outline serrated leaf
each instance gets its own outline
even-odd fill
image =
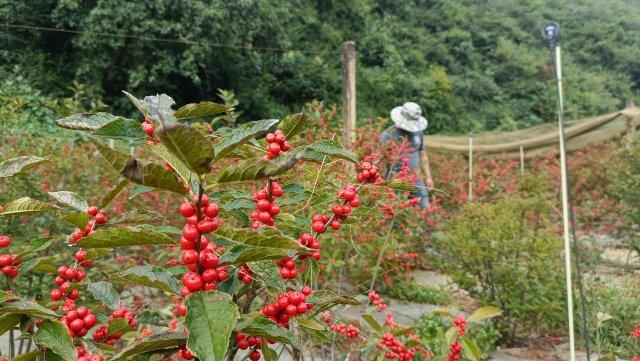
[[[60,204],[66,206],[73,208],[82,212],[86,211],[88,208],[88,202],[82,197],[75,192],[65,191],[59,191],[55,192],[48,192],[49,196],[50,196]]]
[[[314,315],[331,308],[338,304],[355,305],[360,305],[361,303],[353,297],[342,295],[339,296],[332,291],[328,290],[319,290],[314,292],[309,296],[307,298],[306,302],[315,304],[312,311]]]
[[[155,190],[155,188],[141,185],[139,184],[134,184],[134,185],[128,198],[130,200],[138,196],[138,195],[153,191]]]
[[[376,185],[402,191],[410,191],[412,192],[416,190],[416,186],[411,183],[403,180],[397,179],[392,179],[381,183],[377,183]]]
[[[238,277],[228,277],[227,279],[219,283],[218,284],[216,290],[229,294],[233,295],[238,289],[240,285],[240,283],[238,279]]]
[[[110,227],[106,228],[99,228],[95,230],[90,234],[82,238],[78,243],[78,247],[89,248],[105,248],[124,247],[138,245],[174,245],[177,243],[165,234],[160,232],[156,232],[149,230],[143,230],[132,228],[121,228]]]
[[[257,230],[242,228],[244,229],[235,229],[225,226],[219,229],[215,234],[215,235],[235,244],[254,247],[277,248],[288,249],[303,252],[308,251],[308,249],[297,242],[297,240],[289,236],[283,234],[273,229],[264,227]]]
[[[86,212],[73,212],[75,213],[70,213],[62,217],[62,219],[68,222],[78,228],[82,230],[85,228],[88,222],[91,218]]]
[[[124,348],[110,359],[110,361],[130,360],[133,357],[140,354],[154,352],[176,348],[185,344],[187,338],[184,334],[175,332],[168,332],[149,336]]]
[[[484,359],[483,353],[474,340],[472,340],[466,337],[460,337],[460,341],[465,359],[472,361],[480,361]]]
[[[171,166],[174,171],[188,184],[190,185],[192,189],[197,189],[197,175],[189,169],[189,167],[163,145],[158,143],[151,146],[150,148],[167,163]]]
[[[0,213],[0,215],[10,215],[27,213],[44,212],[49,211],[57,209],[51,205],[45,203],[41,201],[33,199],[29,197],[23,197],[9,202],[4,205],[4,209]]]
[[[46,238],[41,238],[31,241],[28,248],[24,251],[17,254],[16,258],[21,259],[33,253],[42,251],[50,247],[53,242],[52,237],[44,237]]]
[[[223,158],[236,148],[244,144],[251,139],[258,137],[268,132],[271,127],[279,121],[276,119],[268,119],[266,120],[262,120],[246,123],[232,130],[231,134],[224,137],[215,145],[215,161]]]
[[[174,277],[168,272],[160,267],[146,266],[137,266],[117,273],[111,274],[108,278],[123,282],[134,283],[145,286],[156,288],[168,292],[176,294],[180,293],[180,286]]]
[[[41,350],[37,349],[36,349],[29,352],[24,353],[13,358],[12,361],[33,361],[37,359],[41,354]]]
[[[364,314],[363,317],[364,319],[371,327],[376,333],[381,334],[382,332],[382,327],[375,319],[372,315],[368,314]]]
[[[282,120],[278,125],[278,129],[282,130],[286,138],[290,139],[301,131],[309,125],[310,121],[309,117],[304,113],[297,113],[295,114],[289,115]]]
[[[10,177],[21,172],[32,168],[45,161],[45,158],[34,156],[21,156],[12,158],[0,163],[0,179]]]
[[[297,148],[278,157],[271,161],[259,159],[251,159],[245,160],[232,167],[226,167],[218,180],[219,183],[242,181],[247,181],[261,179],[278,175],[283,173],[295,166],[304,156],[305,150],[301,148]]]
[[[257,316],[247,318],[240,321],[236,326],[236,330],[250,335],[272,339],[292,346],[298,349],[302,349],[302,345],[300,341],[290,330],[281,327],[272,321],[260,315],[255,315]]]
[[[159,214],[155,212],[147,210],[141,209],[130,211],[116,216],[109,220],[107,224],[128,224],[151,223],[166,222],[166,220]]]
[[[55,121],[56,125],[64,128],[85,131],[93,131],[115,120],[120,117],[107,113],[101,112],[96,113],[85,113],[75,114]]]
[[[143,163],[126,154],[109,148],[99,142],[92,139],[94,144],[104,158],[119,174],[136,183],[143,185],[167,190],[182,194],[186,193],[183,186],[177,180],[174,172],[166,169],[161,165],[153,163]]]
[[[186,104],[175,111],[174,116],[177,118],[182,120],[191,118],[212,116],[217,114],[224,113],[228,111],[227,107],[221,104],[209,101],[201,101],[203,102]]]
[[[107,334],[112,335],[116,333],[126,333],[134,330],[130,325],[128,320],[125,318],[112,318],[108,320],[107,329]]]
[[[243,227],[248,227],[250,223],[250,219],[248,215],[242,211],[237,209],[232,209],[225,212],[236,218],[240,222]]]
[[[132,102],[145,117],[155,120],[156,124],[160,122],[162,117],[170,116],[172,112],[171,108],[176,102],[169,96],[165,94],[161,94],[153,96],[146,96],[141,100],[126,91],[122,91]]]
[[[66,361],[73,361],[76,359],[77,353],[72,339],[64,325],[56,321],[47,320],[42,322],[35,334],[35,342],[40,346],[49,349]]]
[[[52,273],[57,273],[57,267],[54,266],[53,263],[56,259],[56,257],[50,256],[48,257],[43,257],[31,259],[22,262],[18,267],[20,273],[25,273],[33,270],[36,271],[42,271]]]
[[[90,249],[86,250],[85,260],[94,260],[98,258],[102,257],[112,252],[114,250],[107,248],[94,248]]]
[[[363,219],[380,218],[383,216],[381,212],[373,208],[363,206],[359,206],[353,210],[350,216],[354,218]]]
[[[120,295],[114,289],[110,283],[103,281],[88,284],[87,290],[92,294],[94,299],[101,302],[110,308],[115,309],[120,306]]]
[[[0,314],[11,313],[22,314],[44,319],[56,319],[59,317],[58,314],[34,302],[30,301],[17,301],[17,300],[10,303],[5,304],[0,307]]]
[[[471,314],[467,319],[467,323],[472,323],[477,322],[481,320],[498,316],[502,313],[502,310],[496,307],[492,306],[483,306]]]
[[[198,174],[205,174],[209,172],[214,158],[214,149],[213,145],[203,134],[193,127],[185,124],[173,123],[168,123],[155,129],[154,136],[173,154],[192,171]]]
[[[261,247],[254,247],[236,246],[225,252],[220,258],[220,265],[238,264],[266,260],[275,260],[295,255],[295,252],[288,249]]]
[[[221,208],[225,211],[235,210],[240,209],[254,209],[255,205],[252,200],[251,200],[244,198],[237,198],[239,199],[234,199],[223,203]]]
[[[229,344],[230,337],[235,327],[239,314],[238,308],[229,294],[215,291],[193,293],[186,297],[184,302],[187,309],[187,314],[185,318],[185,324],[189,332],[187,343],[188,349],[197,357],[202,361],[217,361],[224,360]]]
[[[327,332],[325,327],[313,318],[296,317],[292,319],[299,324],[301,331],[307,334],[317,341],[321,343],[327,343],[332,340],[327,336]]]
[[[339,142],[332,140],[320,140],[306,147],[314,152],[334,158],[338,158],[346,160],[359,165],[359,161],[356,155],[342,147],[342,146]]]
[[[50,349],[45,349],[44,352],[44,361],[65,361],[65,358],[59,355]]]
[[[12,329],[19,324],[21,319],[23,315],[18,313],[6,313],[8,314],[4,314],[0,315],[0,335],[1,335],[8,331]]]
[[[281,278],[279,268],[271,261],[259,261],[257,262],[253,262],[248,264],[249,267],[254,274],[257,279],[263,281],[266,285],[269,288],[280,293],[284,292],[286,289],[286,285],[283,279]]]
[[[166,327],[167,323],[159,312],[148,311],[144,311],[136,316],[136,320],[141,324],[146,324],[158,326],[162,326]]]
[[[119,139],[131,141],[144,138],[145,134],[141,127],[141,122],[136,120],[122,117],[117,117],[117,118],[93,131],[90,135],[114,139]]]
[[[286,193],[283,197],[278,200],[278,204],[281,206],[285,206],[292,205],[307,201],[311,197],[311,193],[310,192],[308,192],[303,193]]]
[[[444,339],[447,344],[447,345],[451,345],[456,338],[458,337],[459,328],[457,327],[450,327],[445,333],[445,337]]]
[[[113,199],[123,190],[124,190],[128,183],[128,180],[124,178],[119,178],[116,182],[112,189],[103,197],[100,203],[100,209],[102,209],[106,208]]]
[[[262,339],[261,344],[261,352],[263,357],[265,361],[277,361],[278,357],[278,355],[274,350],[270,348],[268,342],[264,339]]]

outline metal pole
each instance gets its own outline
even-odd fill
[[[469,156],[468,154],[469,162],[469,167],[468,179],[469,183],[468,188],[468,199],[470,202],[473,198],[473,133],[469,131],[468,135],[469,141]]]
[[[525,167],[524,162],[524,150],[522,145],[521,144],[519,148],[520,152],[520,161],[521,175],[524,175],[524,171]]]
[[[570,238],[570,225],[568,193],[568,178],[566,152],[563,117],[564,113],[561,62],[561,54],[560,47],[557,43],[555,46],[555,60],[558,95],[558,114],[561,175],[562,208],[563,224],[563,231],[565,258],[566,284],[567,309],[568,314],[570,361],[575,361],[575,347],[574,324],[572,289],[571,257]]]

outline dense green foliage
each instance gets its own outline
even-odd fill
[[[0,23],[69,29],[83,33],[55,32],[30,29],[6,28],[0,35],[0,66],[8,77],[25,76],[39,91],[68,96],[67,86],[74,80],[85,84],[116,111],[134,111],[121,97],[121,89],[132,89],[136,95],[167,91],[175,95],[179,103],[216,98],[217,88],[235,90],[246,111],[246,119],[281,115],[298,110],[312,98],[338,103],[340,94],[340,43],[346,40],[355,40],[358,48],[358,98],[360,115],[385,116],[391,107],[411,99],[423,105],[431,123],[431,131],[459,131],[522,127],[554,119],[555,98],[549,54],[539,39],[540,25],[552,18],[562,25],[568,116],[573,118],[597,114],[620,108],[628,98],[638,99],[640,76],[640,6],[633,0],[547,1],[392,0],[367,1],[303,0],[293,2],[253,0],[226,2],[158,0],[146,2],[46,0],[22,2],[4,0],[0,2]],[[128,34],[142,39],[107,36],[103,34]],[[149,38],[177,39],[181,42],[154,41]]]

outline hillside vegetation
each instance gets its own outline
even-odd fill
[[[621,108],[627,99],[640,100],[640,6],[636,0],[533,1],[501,0],[476,1],[468,0],[298,0],[191,1],[165,0],[130,2],[110,0],[81,1],[59,0],[35,0],[24,2],[0,0],[0,23],[70,29],[81,33],[5,28],[0,33],[0,76],[5,79],[23,76],[28,86],[55,97],[71,95],[67,88],[74,80],[86,85],[88,93],[96,94],[115,111],[133,111],[120,94],[124,88],[140,95],[162,92],[172,93],[179,104],[199,99],[216,99],[217,89],[233,89],[238,96],[245,119],[279,116],[298,110],[313,98],[330,103],[340,102],[340,42],[354,39],[358,49],[358,103],[360,116],[386,116],[391,107],[411,99],[423,105],[431,123],[430,132],[458,132],[519,128],[554,120],[555,92],[550,55],[539,37],[539,29],[548,19],[561,22],[568,117],[575,118],[597,114]],[[141,38],[110,37],[103,34],[125,34]],[[160,42],[149,38],[178,39],[182,42]]]

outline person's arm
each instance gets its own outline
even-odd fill
[[[429,159],[427,154],[425,150],[423,149],[422,149],[419,154],[421,167],[423,173],[425,177],[425,181],[427,188],[432,189],[434,188],[434,184],[431,173]]]

